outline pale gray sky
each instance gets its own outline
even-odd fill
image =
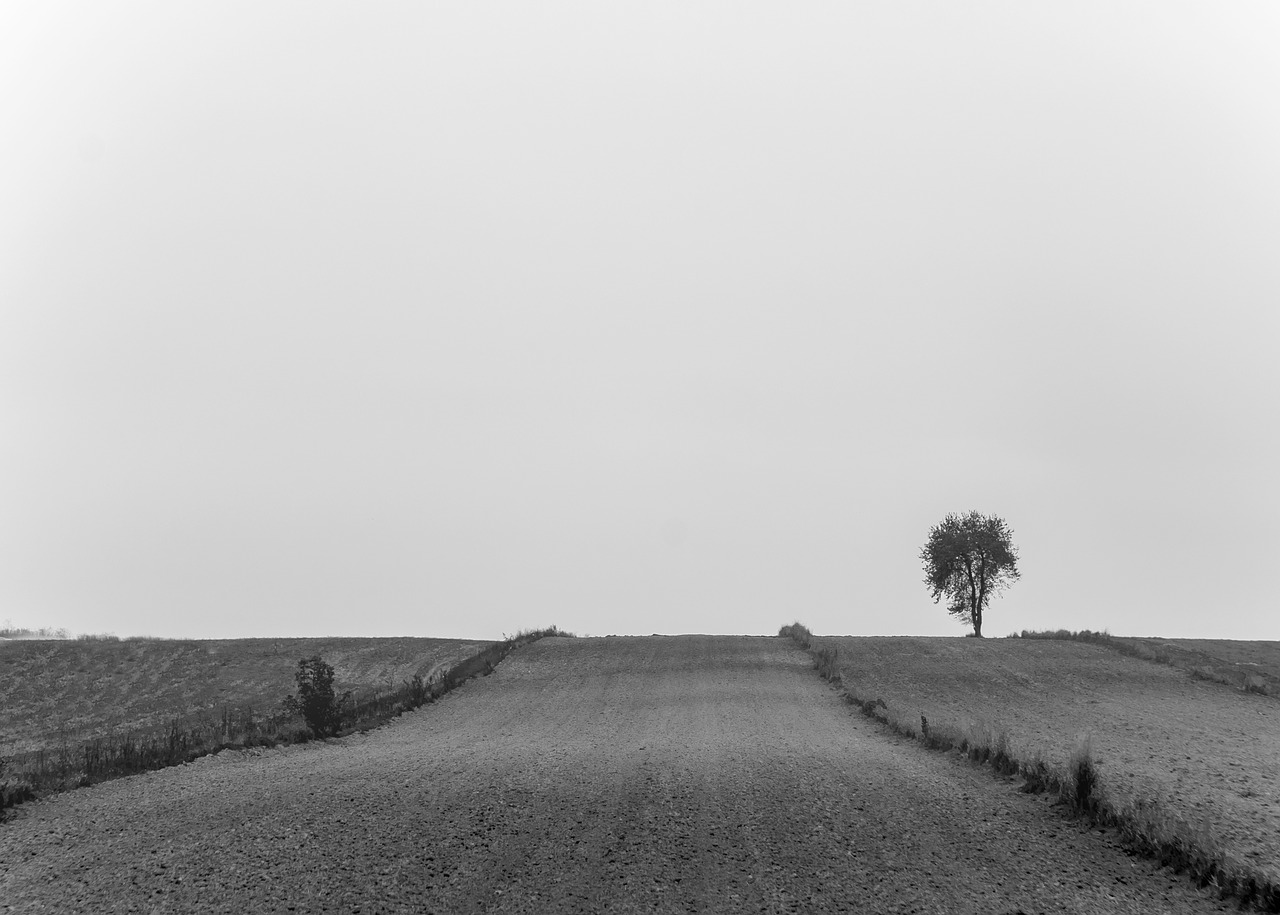
[[[86,631],[197,637],[308,634],[490,636],[551,622],[585,633],[769,632],[797,617],[819,632],[959,634],[964,630],[928,599],[917,552],[946,512],[976,509],[1006,517],[1022,550],[1024,579],[990,609],[985,630],[1105,627],[1118,634],[1280,639],[1276,590],[1280,508],[1280,6],[1269,3],[246,3],[39,3],[0,6],[0,619]]]

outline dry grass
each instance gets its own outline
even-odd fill
[[[1280,911],[1280,877],[1275,850],[1279,843],[1276,776],[1280,771],[1280,712],[1272,701],[1207,685],[1199,687],[1176,670],[1146,664],[1075,640],[1017,643],[954,639],[871,639],[816,637],[797,623],[785,632],[806,647],[818,666],[823,656],[840,658],[837,671],[827,678],[840,684],[849,702],[898,733],[992,766],[998,772],[1022,776],[1024,791],[1052,791],[1071,813],[1115,828],[1139,851],[1267,911]],[[1062,746],[1060,734],[1086,735]],[[1192,779],[1169,778],[1181,766]]]
[[[11,622],[7,621],[0,629],[0,640],[58,639],[70,639],[73,635],[65,628],[43,627],[35,629],[14,626]]]

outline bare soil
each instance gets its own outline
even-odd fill
[[[127,640],[15,641],[0,644],[0,754],[51,748],[120,731],[144,732],[169,726],[174,721],[219,714],[223,708],[267,715],[277,712],[284,697],[296,690],[294,675],[299,659],[319,654],[334,666],[337,689],[365,692],[397,687],[417,673],[425,678],[433,669],[455,663],[492,643],[461,640],[417,638],[322,638],[308,639],[176,640],[131,639]]]
[[[859,716],[813,673],[808,657],[787,639],[688,636],[639,638],[544,639],[512,654],[496,671],[379,730],[318,744],[233,752],[21,806],[0,830],[0,912],[936,912],[977,913],[1230,911],[1234,908],[1148,861],[1123,855],[1113,836],[1086,829],[982,770],[920,747]]]
[[[838,647],[841,673],[849,689],[863,699],[882,698],[899,721],[917,727],[922,714],[935,726],[949,722],[991,733],[1006,731],[1018,758],[1040,755],[1051,764],[1063,765],[1083,734],[1089,736],[1104,788],[1117,799],[1153,798],[1216,841],[1228,854],[1280,882],[1280,701],[1190,677],[1185,670],[1128,657],[1098,645],[1054,640],[823,637],[820,644]]]

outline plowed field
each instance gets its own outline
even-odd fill
[[[808,657],[786,639],[687,636],[642,638],[546,639],[513,653],[495,672],[378,731],[321,744],[231,753],[21,806],[0,830],[0,910],[29,912],[937,912],[978,913],[1231,911],[1181,878],[1120,852],[1113,839],[1063,820],[1039,798],[1023,795],[987,773],[894,737],[857,715],[813,674]]]
[[[16,753],[51,748],[122,731],[146,732],[167,727],[171,722],[218,715],[223,708],[267,714],[278,711],[282,698],[296,690],[294,675],[298,659],[319,654],[334,666],[339,690],[353,689],[364,695],[374,689],[391,689],[418,673],[425,677],[434,669],[457,662],[491,643],[448,639],[404,638],[317,638],[311,639],[14,641],[0,645],[0,753]]]

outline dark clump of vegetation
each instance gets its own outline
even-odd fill
[[[24,783],[11,783],[6,776],[7,764],[5,759],[0,758],[0,822],[4,819],[8,809],[33,797],[30,787]]]
[[[297,695],[290,695],[283,701],[285,711],[302,716],[315,738],[321,738],[335,735],[340,728],[342,719],[339,700],[334,691],[334,668],[318,656],[299,660],[295,677],[298,689]]]
[[[779,631],[778,636],[784,638],[790,638],[797,642],[804,650],[809,650],[812,646],[814,639],[812,632],[806,627],[798,622],[782,626]]]
[[[473,677],[490,674],[511,651],[544,637],[573,635],[555,627],[523,631],[491,645],[428,680],[416,675],[399,687],[360,696],[351,691],[336,696],[333,687],[333,668],[317,656],[301,660],[296,675],[298,693],[285,699],[278,711],[256,715],[253,709],[223,709],[221,715],[177,719],[162,731],[143,734],[123,733],[75,743],[65,739],[59,747],[0,758],[0,810],[39,797],[116,778],[181,764],[222,750],[273,746],[365,731],[433,701]]]
[[[813,651],[815,665],[821,677],[829,681],[838,681],[840,677],[838,649],[822,646]]]
[[[1113,636],[1108,632],[1087,630],[1073,631],[1064,629],[1034,631],[1026,630],[1010,635],[1009,638],[1049,640],[1067,640],[1102,645],[1127,655],[1166,664],[1173,664],[1172,655],[1165,649],[1147,646],[1141,643],[1132,643],[1124,639]]]
[[[1066,777],[1061,787],[1062,799],[1076,815],[1082,817],[1097,814],[1099,807],[1098,774],[1093,757],[1090,737],[1083,736],[1068,761]]]
[[[1042,758],[1037,757],[1028,762],[1020,763],[1020,769],[1019,773],[1023,779],[1023,784],[1021,789],[1024,793],[1035,794],[1047,793],[1053,790],[1056,783],[1056,777]]]
[[[959,753],[974,763],[988,765],[998,775],[1021,777],[1023,792],[1054,794],[1068,813],[1098,826],[1115,828],[1131,849],[1191,877],[1201,886],[1215,886],[1223,897],[1234,896],[1244,905],[1269,913],[1280,913],[1280,887],[1265,874],[1229,858],[1206,827],[1196,828],[1169,810],[1166,804],[1149,799],[1124,802],[1108,797],[1088,735],[1082,735],[1063,770],[1049,766],[1038,754],[1021,760],[1010,747],[1007,732],[932,722],[921,712],[917,729],[914,717],[896,714],[882,698],[863,699],[841,678],[844,698],[864,714],[904,737],[915,739],[932,749]],[[834,664],[834,650],[826,648],[805,626],[797,623],[782,628],[778,635],[790,637],[807,650],[821,668],[820,655],[829,651]],[[1119,641],[1105,633],[1067,633],[1064,629],[1058,633],[1022,633],[1026,638],[1065,638],[1109,644]]]
[[[799,622],[781,627],[778,633],[779,637],[790,638],[811,654],[816,668],[823,679],[839,683],[840,678],[838,649],[832,647],[818,646],[816,636]]]

